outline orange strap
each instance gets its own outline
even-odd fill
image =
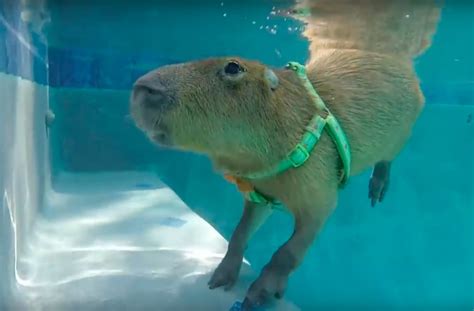
[[[236,184],[236,185],[241,192],[249,192],[254,191],[254,189],[253,185],[249,182],[247,182],[233,176],[225,174],[224,177],[226,180],[232,183]]]

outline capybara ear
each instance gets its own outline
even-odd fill
[[[264,77],[271,89],[274,90],[278,87],[279,83],[279,79],[278,77],[272,69],[266,68],[264,73]]]

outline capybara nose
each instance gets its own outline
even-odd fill
[[[140,79],[133,85],[133,92],[132,97],[135,104],[151,109],[160,107],[167,104],[167,100],[165,87],[158,81],[156,80],[151,81],[146,79]]]

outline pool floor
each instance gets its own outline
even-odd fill
[[[241,279],[234,290],[228,292],[218,289],[212,291],[206,286],[211,274],[226,251],[227,243],[222,236],[184,204],[173,191],[164,185],[155,176],[134,172],[94,174],[63,174],[56,181],[55,191],[47,195],[48,206],[37,219],[25,253],[17,257],[17,290],[19,306],[32,310],[188,310],[228,310],[235,301],[243,298],[250,281],[256,276],[247,263],[243,266]],[[275,306],[275,310],[299,310],[287,302],[282,302]]]

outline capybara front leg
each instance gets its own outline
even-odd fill
[[[370,200],[373,208],[377,202],[382,202],[385,196],[389,186],[390,179],[390,175],[391,161],[379,161],[374,167],[371,178],[369,182],[369,193],[368,195]]]
[[[249,310],[267,303],[274,297],[278,299],[283,297],[289,276],[301,263],[307,251],[325,222],[331,209],[330,206],[324,206],[320,209],[312,208],[301,210],[295,216],[295,227],[291,238],[276,251],[267,265],[262,270],[260,275],[252,284],[248,290],[246,297],[243,303],[243,310]]]
[[[223,259],[214,272],[208,284],[210,289],[224,286],[224,290],[229,290],[235,283],[237,281],[243,259],[244,253],[248,242],[256,230],[262,225],[272,212],[272,209],[270,205],[257,205],[246,200],[243,213],[239,223],[233,233],[229,243],[227,252]]]

